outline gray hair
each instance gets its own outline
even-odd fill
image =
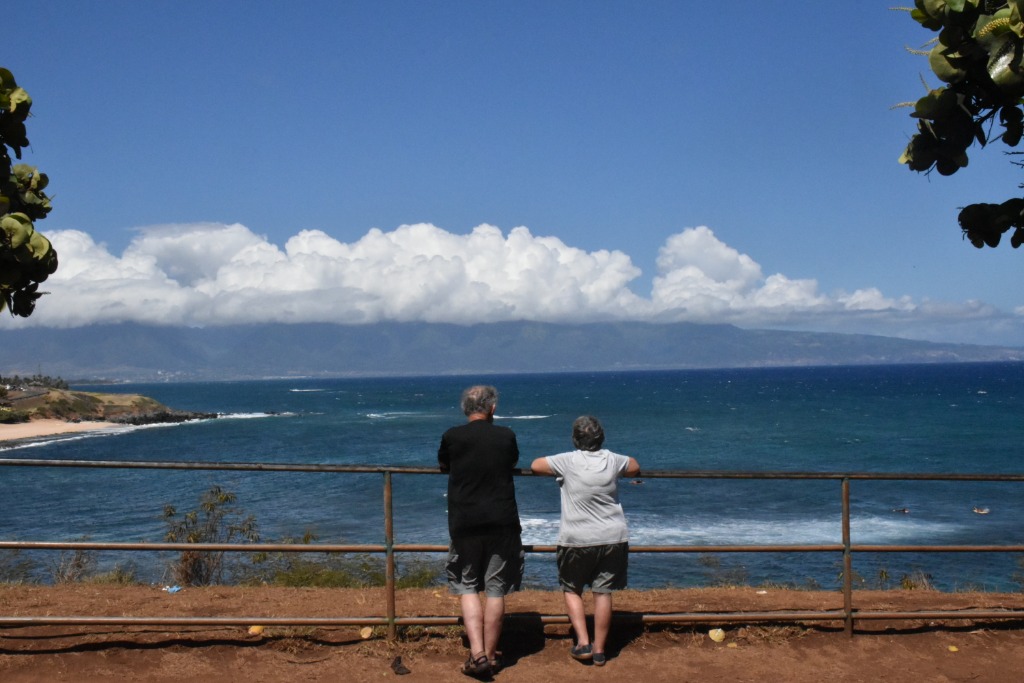
[[[478,413],[487,413],[492,411],[496,407],[498,398],[498,392],[495,387],[486,385],[477,385],[465,389],[462,395],[461,402],[461,408],[466,416]]]
[[[579,450],[592,451],[596,451],[600,449],[605,439],[603,428],[597,418],[589,415],[585,415],[577,418],[573,424],[573,431],[572,438],[574,446]]]

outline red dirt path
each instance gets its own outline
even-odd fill
[[[615,623],[607,667],[600,668],[578,664],[566,655],[571,643],[567,624],[542,625],[534,618],[508,622],[502,644],[509,665],[495,681],[543,683],[638,680],[647,683],[699,681],[762,682],[1007,682],[1024,680],[1024,623],[914,620],[861,622],[850,639],[837,623],[723,625],[727,638],[718,644],[706,635],[715,624],[639,625],[627,616],[648,613],[838,609],[843,601],[838,593],[741,589],[626,591],[615,595],[615,609],[625,618]],[[250,682],[255,681],[470,681],[457,671],[466,654],[458,627],[407,628],[397,642],[387,642],[380,627],[366,640],[358,627],[267,627],[261,635],[250,635],[245,627],[102,626],[0,626],[0,682],[15,683],[42,681]],[[188,589],[173,594],[148,586],[0,586],[0,615],[216,616],[364,616],[384,613],[383,590],[213,587]],[[854,605],[861,609],[922,610],[1024,608],[1024,595],[919,591],[856,592]],[[442,588],[399,591],[398,615],[457,615],[458,602]],[[509,598],[509,612],[527,615],[560,614],[562,598],[555,592],[528,591]],[[390,667],[396,655],[412,673],[399,677]]]

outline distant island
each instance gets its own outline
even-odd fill
[[[388,322],[360,325],[315,323],[231,325],[198,328],[121,323],[61,329],[34,327],[0,330],[0,348],[5,349],[0,373],[31,372],[37,369],[75,379],[75,385],[109,382],[175,382],[314,377],[450,375],[631,371],[646,370],[985,362],[1024,361],[1024,347],[943,343],[867,335],[746,329],[729,325],[622,322],[564,324],[523,321],[464,325],[442,323]]]

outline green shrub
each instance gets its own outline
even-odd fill
[[[28,412],[4,407],[0,407],[0,424],[21,424],[29,421],[30,416]]]
[[[62,550],[51,567],[52,581],[57,584],[76,583],[84,580],[94,572],[97,560],[95,551],[77,549],[73,550]]]
[[[102,402],[99,398],[85,393],[72,393],[70,398],[64,398],[53,400],[38,409],[37,412],[40,416],[54,419],[71,420],[96,414]]]
[[[168,527],[164,540],[175,543],[206,543],[259,542],[259,535],[256,521],[253,515],[243,516],[242,512],[233,506],[237,496],[214,485],[200,497],[199,507],[180,516],[172,505],[165,505],[164,517]],[[182,585],[198,586],[223,583],[225,568],[225,551],[212,551],[185,550],[169,568],[174,581]]]
[[[36,568],[36,563],[25,555],[21,549],[6,549],[0,551],[0,583],[15,584],[35,583],[34,573]]]
[[[928,574],[921,570],[914,570],[914,571],[901,577],[900,584],[902,589],[907,590],[932,590],[931,575]]]
[[[385,585],[385,560],[383,556],[367,554],[305,553],[277,552],[254,556],[243,582],[250,585],[262,584],[292,587],[360,588]],[[396,564],[396,588],[428,587],[440,583],[441,563],[423,561],[410,561]],[[312,544],[317,538],[313,533],[307,531],[301,540],[286,538],[281,543],[293,543]]]
[[[745,567],[740,564],[725,564],[719,556],[709,554],[701,554],[698,560],[699,564],[705,568],[705,576],[708,585],[719,587],[741,586],[748,584],[749,575]]]
[[[385,560],[383,556],[363,553],[354,554],[293,552],[253,553],[246,564],[241,558],[225,566],[225,551],[184,550],[169,566],[172,579],[178,584],[197,586],[224,582],[226,568],[233,582],[245,585],[269,585],[293,587],[356,588],[385,585]],[[177,543],[206,543],[259,542],[258,526],[254,517],[235,507],[236,495],[215,485],[201,496],[198,508],[182,515],[171,505],[165,505],[164,516],[168,526],[165,541]],[[441,584],[442,563],[438,561],[411,560],[396,563],[396,588],[430,587]],[[313,544],[317,537],[308,530],[300,539],[287,537],[279,543]]]
[[[117,565],[109,571],[93,574],[84,579],[85,583],[101,585],[117,585],[121,586],[134,585],[139,583],[134,565],[130,564],[126,566]]]

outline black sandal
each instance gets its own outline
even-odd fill
[[[471,654],[462,667],[462,673],[468,676],[482,680],[490,680],[492,673],[492,668],[490,660],[487,657],[485,652],[478,657],[474,658]]]

